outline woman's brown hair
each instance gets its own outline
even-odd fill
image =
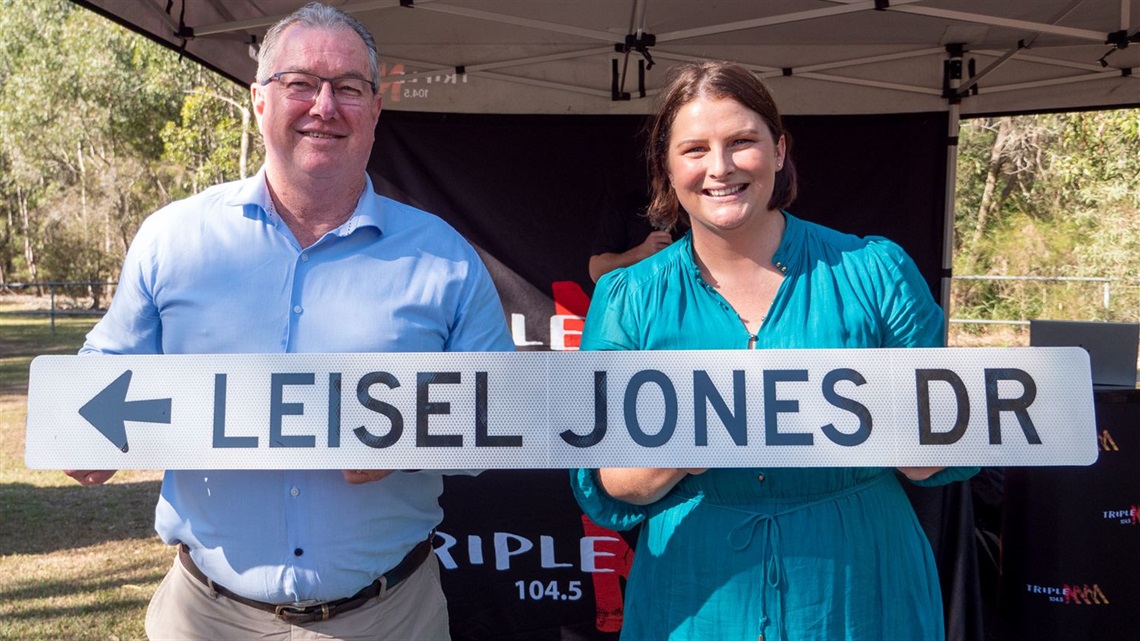
[[[764,84],[751,72],[739,64],[722,61],[712,61],[699,63],[686,63],[675,70],[673,78],[663,94],[658,111],[649,121],[647,129],[647,157],[651,196],[647,216],[657,229],[672,229],[680,224],[690,226],[688,214],[682,209],[669,180],[668,161],[669,141],[674,120],[682,107],[699,97],[734,100],[759,114],[767,124],[774,140],[785,137],[785,156],[782,169],[777,171],[772,195],[767,205],[768,209],[784,209],[794,201],[797,193],[797,175],[791,156],[791,136],[784,130],[778,109]]]

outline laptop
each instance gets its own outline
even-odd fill
[[[1093,388],[1123,387],[1133,389],[1137,388],[1137,360],[1140,347],[1140,323],[1048,320],[1030,320],[1030,346],[1080,346],[1089,353]]]

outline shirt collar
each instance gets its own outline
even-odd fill
[[[348,219],[334,232],[340,236],[346,236],[363,227],[375,227],[382,232],[387,218],[387,213],[384,200],[375,192],[371,178],[366,174],[366,184],[356,207]],[[239,207],[254,206],[267,213],[274,210],[266,180],[266,171],[264,165],[256,175],[238,183],[237,188],[226,201],[225,205]]]
[[[780,211],[785,219],[785,229],[779,245],[772,258],[773,265],[786,274],[790,266],[797,264],[798,257],[801,251],[804,228],[800,220],[786,211]],[[693,274],[699,275],[699,268],[696,264],[692,247],[692,233],[691,228],[678,242],[683,244],[680,249],[687,269]]]
[[[772,258],[773,264],[786,275],[791,266],[797,265],[803,245],[802,241],[804,229],[800,220],[786,211],[782,211],[785,221],[785,229],[780,243]]]
[[[700,271],[695,261],[695,256],[692,243],[692,229],[690,228],[675,244],[680,244],[680,255],[685,268],[691,276],[700,279]]]

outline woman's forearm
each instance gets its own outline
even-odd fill
[[[616,499],[637,505],[646,505],[656,502],[671,490],[681,479],[690,474],[699,474],[705,472],[703,468],[676,469],[668,468],[603,468],[598,471],[598,477],[605,492]]]

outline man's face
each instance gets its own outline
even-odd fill
[[[368,93],[363,104],[341,104],[334,95],[330,83],[322,82],[316,97],[311,100],[298,100],[286,97],[287,91],[280,82],[274,81],[263,86],[255,82],[251,87],[255,112],[266,147],[267,164],[271,177],[288,182],[313,178],[359,180],[364,174],[373,144],[375,128],[381,108],[381,95]],[[304,72],[327,78],[350,76],[371,79],[367,50],[361,38],[351,29],[324,29],[295,24],[281,35],[271,69],[273,73],[288,71]]]

